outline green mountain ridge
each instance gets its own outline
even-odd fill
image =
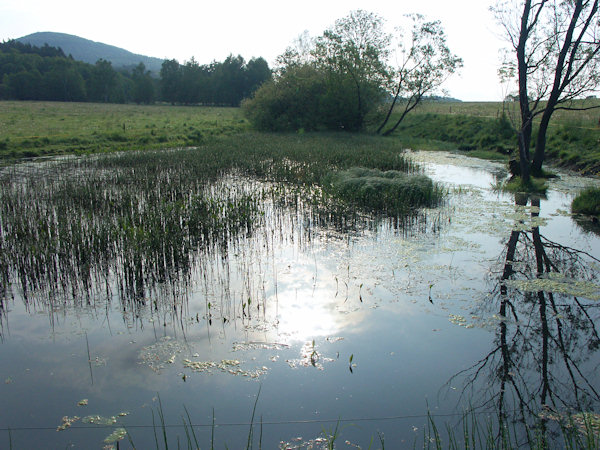
[[[101,58],[111,62],[114,68],[126,68],[137,65],[141,62],[145,65],[146,69],[157,74],[160,71],[163,59],[136,54],[118,47],[90,40],[73,35],[63,33],[51,32],[38,32],[32,34],[15,39],[15,40],[23,43],[41,47],[45,44],[54,47],[60,47],[66,55],[71,55],[74,59],[88,63],[95,64],[97,60]]]

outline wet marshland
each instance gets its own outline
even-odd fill
[[[3,169],[0,226],[1,335],[0,396],[0,447],[100,448],[115,444],[140,448],[164,446],[162,431],[167,430],[169,447],[197,440],[202,448],[245,448],[251,438],[255,448],[302,448],[326,444],[320,439],[340,427],[336,447],[380,445],[381,435],[389,449],[422,444],[432,416],[442,431],[454,428],[462,440],[461,418],[476,418],[485,435],[486,426],[508,429],[514,442],[527,442],[522,424],[553,441],[562,438],[558,423],[569,415],[581,421],[600,407],[599,353],[600,241],[592,228],[570,216],[568,207],[576,191],[594,181],[566,175],[551,181],[547,196],[541,199],[497,192],[492,187],[507,176],[501,165],[442,153],[412,152],[405,162],[391,162],[385,177],[399,178],[397,170],[417,171],[416,163],[447,195],[443,204],[381,215],[349,206],[307,179],[299,183],[287,175],[304,170],[293,158],[274,168],[272,161],[234,170],[202,170],[185,160],[185,151],[151,152],[142,165],[135,154],[73,158],[22,164]],[[348,175],[339,190],[352,192],[352,178]]]

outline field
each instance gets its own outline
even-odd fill
[[[507,159],[516,154],[516,139],[514,130],[518,121],[518,107],[517,103],[485,102],[472,103],[466,102],[462,103],[426,102],[413,115],[409,115],[398,129],[395,135],[404,141],[408,147],[427,149],[468,151],[470,155],[490,159]],[[583,111],[557,111],[553,117],[547,135],[546,164],[573,169],[587,175],[594,175],[600,172],[600,109],[590,109]],[[575,106],[594,107],[600,106],[600,101],[594,99],[585,101]],[[534,123],[534,139],[537,131]]]
[[[79,103],[39,102],[0,102],[0,159],[62,154],[76,154],[123,150],[192,146],[200,144],[210,137],[233,134],[247,129],[248,125],[237,108],[222,108],[171,106],[149,106]]]
[[[187,147],[199,146],[219,138],[247,132],[250,126],[240,109],[187,106],[156,105],[148,106],[81,103],[36,102],[0,102],[0,160],[8,161],[16,159],[59,154],[80,154],[129,150]],[[406,118],[393,136],[405,148],[457,151],[468,151],[471,156],[507,160],[516,148],[514,130],[517,114],[515,103],[487,102],[426,102]],[[597,174],[600,170],[600,142],[599,109],[584,111],[556,111],[548,134],[547,149],[547,164],[579,170],[582,174]],[[599,106],[600,100],[587,100],[584,106]]]
[[[498,102],[424,102],[419,109],[419,113],[446,114],[464,115],[491,118],[499,118],[503,112],[510,116],[515,116],[519,104],[515,102],[506,103]],[[594,109],[584,111],[557,111],[553,117],[556,122],[562,124],[570,124],[594,128],[598,126],[598,121],[600,117],[600,110]],[[582,104],[586,107],[593,106],[597,107],[600,106],[600,100],[596,99],[591,99]]]

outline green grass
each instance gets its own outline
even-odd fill
[[[577,195],[572,202],[571,208],[573,213],[588,215],[598,217],[600,217],[600,188],[596,188],[592,187],[584,190]]]
[[[216,137],[232,135],[247,130],[249,126],[238,108],[220,108],[152,105],[129,105],[82,103],[0,101],[0,121],[2,132],[0,139],[0,159],[42,156],[46,155],[108,152],[118,150],[169,148],[200,145]]]
[[[383,171],[376,169],[352,168],[347,170],[333,173],[330,178],[330,189],[333,194],[342,199],[354,204],[377,211],[385,211],[391,213],[400,213],[416,206],[437,206],[443,195],[440,189],[429,178],[422,175],[410,175],[395,170]]]
[[[497,187],[501,191],[515,193],[525,193],[532,194],[545,195],[547,190],[547,185],[545,179],[541,179],[532,177],[530,179],[527,183],[523,183],[523,180],[519,177],[513,177],[513,178]]]
[[[514,131],[508,119],[504,115],[493,119],[477,116],[422,113],[407,116],[395,133],[401,138],[406,137],[450,143],[454,145],[456,149],[465,151],[480,150],[487,150],[507,155],[514,147],[516,143]]]
[[[32,102],[1,101],[0,106],[0,160],[10,161],[19,158],[63,154],[80,154],[119,151],[200,146],[228,136],[238,136],[249,131],[250,126],[239,108],[215,108],[190,106],[93,104],[88,103]],[[516,105],[499,102],[425,102],[405,119],[393,137],[405,148],[468,152],[472,156],[507,161],[509,152],[516,150],[516,140],[510,125],[515,123]],[[600,173],[600,128],[598,124],[600,110],[582,111],[556,111],[548,133],[547,163],[576,169],[585,174]],[[600,106],[600,100],[588,100],[583,106]]]
[[[409,115],[394,134],[405,146],[411,148],[452,151],[464,151],[473,156],[489,159],[508,160],[508,152],[516,153],[516,138],[513,130],[516,123],[517,112],[515,103],[505,104],[501,102],[425,102],[413,113]],[[590,175],[600,173],[600,108],[583,111],[557,111],[553,116],[547,136],[546,161],[550,165],[571,168]],[[600,106],[600,100],[579,101],[578,107]],[[534,125],[534,143],[537,131]]]

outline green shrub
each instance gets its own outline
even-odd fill
[[[584,190],[577,195],[572,202],[571,208],[573,213],[583,214],[595,216],[600,216],[600,188],[592,187]]]
[[[290,69],[276,81],[267,82],[260,87],[251,99],[245,100],[242,104],[242,108],[247,118],[255,129],[262,131],[295,131],[301,129],[309,131],[316,130],[319,126],[320,119],[319,98],[325,93],[325,81],[322,75],[311,66],[305,65]]]
[[[381,98],[379,91],[375,86],[366,84],[361,87],[361,102],[357,101],[356,85],[349,77],[318,69],[310,65],[290,66],[279,78],[264,84],[257,90],[252,98],[244,101],[242,107],[246,117],[255,129],[262,131],[291,131],[340,130],[357,131],[363,128],[368,115],[373,113]]]

